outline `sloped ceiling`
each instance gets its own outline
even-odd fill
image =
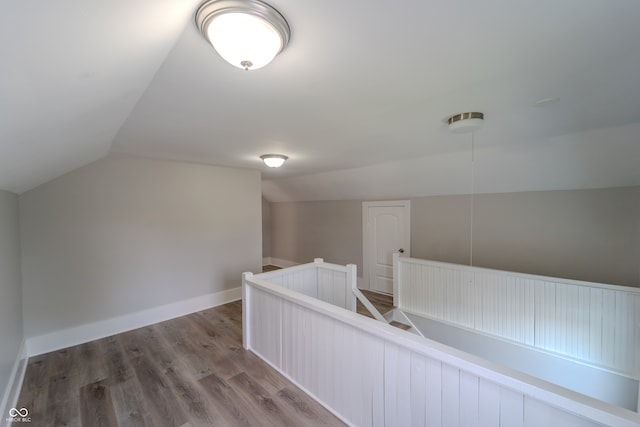
[[[279,0],[270,2],[288,19],[293,33],[288,48],[266,68],[248,73],[226,64],[199,34],[192,20],[198,1],[141,0],[100,2],[40,0],[4,4],[1,21],[3,69],[0,127],[0,187],[19,193],[106,155],[126,155],[180,160],[263,170],[265,196],[271,201],[408,197],[469,192],[470,135],[451,135],[442,122],[449,115],[466,111],[484,111],[487,125],[473,136],[478,192],[640,185],[640,85],[636,82],[640,71],[640,2],[579,0],[523,2],[503,0],[472,1],[348,1]],[[286,154],[291,158],[280,170],[266,170],[258,156],[270,152]],[[533,105],[539,99],[560,98],[540,108]]]
[[[108,154],[114,137],[149,84],[158,68],[191,18],[196,1],[150,0],[109,0],[104,2],[76,0],[3,1],[0,16],[0,56],[2,60],[0,87],[0,188],[19,193],[100,158]]]

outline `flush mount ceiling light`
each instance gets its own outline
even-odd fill
[[[483,126],[484,118],[484,114],[480,112],[469,112],[467,113],[462,113],[454,115],[448,118],[447,122],[449,126],[449,130],[453,133],[464,133],[473,132],[479,129]]]
[[[281,167],[285,162],[288,158],[288,157],[284,155],[274,154],[268,154],[260,156],[260,157],[268,167],[275,168]]]
[[[196,23],[201,33],[213,46],[223,59],[235,66],[247,70],[255,70],[265,66],[286,47],[290,37],[290,28],[284,17],[275,9],[269,5],[258,0],[209,0],[202,4],[196,13]]]

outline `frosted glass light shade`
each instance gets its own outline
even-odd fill
[[[266,154],[268,155],[263,155],[260,157],[268,167],[275,168],[281,167],[288,158],[287,156],[275,154]]]
[[[282,15],[269,5],[258,0],[209,0],[200,7],[196,14],[196,23],[201,32],[212,45],[221,57],[234,66],[247,70],[255,70],[263,67],[272,61],[274,57],[286,47],[291,33],[288,24]]]
[[[241,13],[227,13],[214,18],[208,26],[207,31],[207,37],[220,56],[231,64],[239,68],[255,70],[261,68],[270,63],[282,47],[282,41],[273,27],[266,21],[258,17]]]

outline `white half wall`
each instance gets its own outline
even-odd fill
[[[243,271],[260,271],[262,255],[261,218],[261,188],[259,172],[187,163],[128,158],[107,158],[72,172],[20,195],[25,333],[30,353],[58,347],[49,337],[63,337],[62,342],[79,343],[69,339],[65,331],[84,331],[83,340],[98,338],[87,332],[95,325],[100,336],[108,330],[101,327],[116,319],[145,319],[145,314],[174,303],[202,298],[239,287]],[[126,322],[116,322],[118,331],[126,329]],[[131,329],[140,326],[140,322],[131,320]]]
[[[26,362],[23,347],[23,323],[21,277],[20,266],[20,246],[18,196],[5,191],[0,191],[0,425],[5,417],[10,407],[15,404],[19,390],[24,367]]]

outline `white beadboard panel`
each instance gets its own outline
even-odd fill
[[[351,289],[347,284],[347,275],[343,272],[339,272],[322,268],[317,268],[317,275],[318,299],[343,308],[349,308]]]
[[[316,259],[313,263],[303,264],[288,268],[254,275],[258,278],[283,287],[346,309],[352,309],[355,299],[351,289],[356,286],[356,272],[351,273],[349,266],[342,266],[323,262],[321,259]]]
[[[249,348],[255,352],[260,354],[275,366],[281,366],[281,359],[280,355],[281,343],[281,318],[280,299],[257,288],[249,288],[248,293],[248,300],[251,304],[246,308],[251,311],[248,320],[248,328],[251,332],[249,346]]]
[[[425,389],[426,400],[425,404],[426,410],[426,418],[429,424],[436,426],[442,425],[442,361],[431,358],[425,358],[425,365],[426,376],[425,381]]]
[[[503,425],[513,427],[523,427],[524,421],[524,394],[505,388],[500,388],[500,424]]]
[[[478,427],[480,422],[479,413],[479,378],[476,376],[464,371],[460,372],[460,425],[467,427]]]
[[[384,349],[384,390],[385,412],[385,425],[407,426],[412,425],[411,396],[412,371],[411,356],[411,351],[407,349],[391,343],[386,343]]]
[[[442,427],[452,427],[460,425],[460,412],[465,409],[460,407],[460,370],[447,364],[443,364],[442,371]]]
[[[623,375],[572,360],[528,346],[521,345],[467,328],[463,328],[456,325],[405,312],[408,319],[415,328],[419,330],[424,337],[485,359],[504,367],[509,368],[557,385],[624,408],[633,409],[637,408],[638,388],[638,381]]]
[[[380,420],[382,407],[382,341],[367,335],[359,334],[352,328],[307,309],[285,301],[282,306],[282,371],[304,388],[313,392],[320,401],[325,402],[341,414],[349,414],[348,418],[358,425],[371,425],[374,419]],[[362,358],[362,354],[370,354],[372,357]],[[359,368],[364,362],[364,369]]]
[[[302,293],[309,296],[317,297],[317,283],[316,279],[317,277],[315,269],[310,269],[288,273],[283,273],[282,278],[282,286],[293,291]]]
[[[636,379],[640,378],[640,290],[634,288],[515,273],[409,258],[397,257],[394,289],[398,292],[394,297],[400,309],[469,328],[516,342],[616,371]]]
[[[415,353],[411,353],[411,372],[410,393],[410,412],[412,423],[412,425],[426,425],[429,418],[427,418],[427,391],[427,361],[425,357]]]
[[[243,327],[256,329],[244,333],[251,342],[248,347],[260,357],[266,360],[339,417],[351,425],[360,426],[509,426],[560,425],[591,427],[598,425],[613,425],[623,427],[637,427],[640,423],[640,415],[493,364],[474,356],[398,329],[305,295],[285,289],[256,277],[247,276],[243,281],[249,320]]]
[[[549,427],[603,427],[605,424],[598,423],[579,416],[579,414],[570,414],[544,404],[531,397],[525,396],[524,403],[524,410],[525,414],[524,421],[524,427],[538,427],[542,426]]]
[[[479,426],[481,427],[500,426],[500,387],[495,383],[481,377],[479,380]]]

